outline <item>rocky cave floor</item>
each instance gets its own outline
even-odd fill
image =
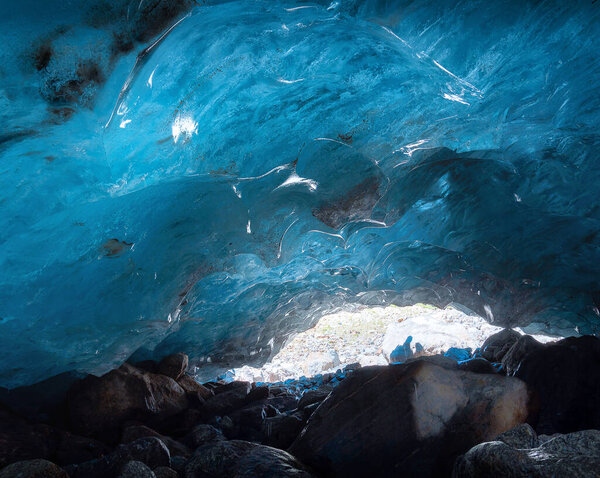
[[[347,365],[333,372],[275,383],[224,380],[200,383],[192,378],[186,354],[170,355],[158,363],[150,361],[124,365],[100,377],[89,375],[76,381],[67,373],[32,386],[0,392],[0,478],[66,477],[77,478],[320,477],[452,476],[457,477],[599,477],[600,469],[600,339],[592,336],[572,337],[544,344],[532,337],[507,328],[493,334],[474,350],[456,348],[428,355],[424,347],[413,349],[410,341],[398,344],[387,356],[393,365]]]

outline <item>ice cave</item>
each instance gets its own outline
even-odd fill
[[[597,477],[600,472],[600,117],[600,3],[591,0],[95,0],[0,0],[0,455],[0,478],[131,478],[407,476]],[[373,352],[349,353],[318,368],[300,364],[299,355],[310,353],[330,317]],[[264,370],[304,332],[317,338],[298,343],[288,357],[303,372]],[[360,324],[359,311],[379,320],[380,329]],[[434,339],[429,348],[411,326]]]

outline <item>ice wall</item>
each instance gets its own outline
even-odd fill
[[[200,361],[230,365],[265,359],[290,333],[308,326],[323,313],[348,303],[462,303],[497,324],[534,325],[567,333],[597,333],[600,301],[599,117],[600,58],[597,52],[600,6],[591,2],[471,1],[208,2],[199,4],[178,0],[43,2],[30,0],[0,5],[0,386],[28,383],[71,368],[100,373],[135,353],[139,359],[184,350]]]

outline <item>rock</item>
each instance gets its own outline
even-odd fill
[[[600,429],[600,356],[600,339],[593,336],[584,336],[564,339],[529,352],[522,360],[514,376],[524,381],[537,395],[539,402],[539,412],[531,421],[537,433],[566,433],[587,429]]]
[[[503,357],[514,344],[518,341],[521,336],[519,333],[511,329],[503,329],[503,330],[492,335],[486,339],[481,348],[481,356],[491,362],[501,362]]]
[[[100,377],[90,376],[75,384],[68,393],[68,400],[70,419],[73,429],[87,435],[96,436],[113,435],[124,420],[135,419],[164,418],[175,414],[187,408],[188,402],[185,391],[171,378],[162,375],[145,372],[128,364],[124,365]]]
[[[504,356],[502,360],[502,369],[504,373],[511,376],[515,374],[519,367],[523,358],[531,352],[538,350],[545,346],[531,336],[527,335],[523,335],[519,339],[509,350]]]
[[[308,390],[303,393],[297,406],[301,410],[310,405],[314,403],[319,403],[323,401],[331,392],[332,388],[324,388],[320,389],[312,389]]]
[[[335,349],[323,352],[317,351],[309,353],[302,366],[303,373],[307,376],[313,376],[323,372],[324,371],[332,369],[341,364],[340,359]]]
[[[59,435],[52,427],[46,425],[32,424],[20,417],[6,410],[0,409],[0,468],[15,462],[43,458],[49,460],[53,458],[56,448]]]
[[[152,373],[157,373],[158,369],[158,364],[156,361],[152,360],[145,360],[143,361],[137,362],[133,364],[135,367],[144,371]]]
[[[119,472],[118,478],[156,478],[156,476],[152,470],[148,466],[143,463],[139,461],[130,461],[123,466],[120,473]]]
[[[213,396],[214,394],[211,390],[205,387],[201,384],[188,375],[183,374],[177,381],[180,386],[185,390],[189,397],[190,395],[198,397],[203,400],[205,400]]]
[[[37,383],[31,385],[15,388],[10,390],[0,387],[0,402],[4,405],[11,411],[33,420],[48,422],[48,418],[54,422],[59,417],[67,392],[74,382],[83,378],[85,375],[79,372],[72,371],[59,374]]]
[[[455,458],[477,443],[490,439],[524,421],[528,414],[528,392],[524,383],[519,380],[498,375],[483,375],[442,368],[422,360],[384,367],[364,367],[342,382],[315,411],[298,438],[289,449],[294,456],[326,475],[347,476],[429,476],[449,474]]]
[[[476,357],[478,358],[474,358],[460,362],[459,361],[458,368],[459,370],[472,372],[475,373],[480,373],[493,374],[497,373],[493,365],[488,361],[482,358]]]
[[[514,448],[535,448],[539,445],[539,441],[534,429],[528,424],[524,423],[508,431],[503,433],[496,437],[495,441],[500,441]]]
[[[66,469],[69,474],[70,478],[104,478],[117,475],[126,464],[131,461],[140,461],[152,469],[161,466],[170,466],[170,456],[169,451],[165,444],[159,439],[155,437],[149,437],[147,438],[142,438],[130,443],[120,445],[110,454],[98,459],[66,467]]]
[[[195,426],[201,423],[205,423],[205,413],[194,408],[189,408],[175,415],[167,417],[166,419],[154,425],[154,426],[162,435],[177,436],[183,436],[190,432]]]
[[[185,469],[184,478],[203,478],[207,476],[215,478],[226,478],[234,476],[238,478],[269,478],[273,477],[284,478],[288,477],[301,478],[308,478],[312,476],[299,461],[287,452],[263,445],[237,440],[211,443],[199,448],[195,454],[188,462]]]
[[[495,441],[479,444],[470,450],[456,462],[452,476],[456,478],[501,477],[512,478],[527,478],[531,477],[542,478],[569,477],[588,478],[597,478],[600,468],[600,430],[586,430],[564,435],[558,435],[533,448],[518,448],[501,441]]]
[[[264,438],[263,443],[267,445],[282,449],[287,449],[298,436],[304,424],[303,416],[300,412],[295,414],[283,414],[264,419],[262,429]]]
[[[176,471],[178,475],[183,476],[184,474],[185,467],[187,463],[188,459],[184,457],[180,456],[176,456],[171,458],[171,468]]]
[[[0,410],[0,467],[19,461],[43,458],[62,465],[78,463],[100,457],[109,452],[109,448],[104,443],[88,438],[78,436],[44,424],[33,424],[6,410]]]
[[[248,394],[246,398],[246,402],[249,403],[260,400],[265,399],[269,397],[269,387],[265,385],[253,387]]]
[[[20,461],[7,466],[0,471],[0,478],[69,478],[69,475],[63,470],[53,463],[43,459],[33,459],[35,460]]]
[[[213,389],[215,395],[224,393],[229,392],[235,391],[242,395],[246,396],[250,392],[251,388],[251,383],[244,381],[234,381],[226,384],[222,384],[217,387]]]
[[[214,390],[215,396],[211,397],[205,401],[202,407],[203,411],[208,415],[222,416],[245,405],[247,396],[250,390],[250,384],[247,382],[232,382]]]
[[[74,435],[70,433],[61,431],[60,436],[54,455],[54,461],[61,466],[65,465],[76,464],[102,457],[111,451],[107,445],[97,440],[91,438]]]
[[[154,470],[155,477],[158,478],[178,478],[179,474],[174,469],[167,467],[159,467]]]
[[[162,359],[158,365],[157,373],[164,375],[173,379],[178,380],[184,373],[188,367],[189,359],[187,355],[182,353],[176,353],[168,356]]]
[[[168,448],[171,456],[181,456],[188,457],[192,454],[188,447],[176,440],[170,437],[162,435],[146,426],[142,425],[131,425],[124,429],[121,441],[123,443],[130,443],[140,438],[153,437],[159,438]]]
[[[207,443],[226,440],[221,431],[210,425],[206,424],[199,424],[184,438],[185,443],[192,448],[195,449]]]
[[[409,363],[417,361],[431,363],[440,367],[448,369],[458,369],[458,365],[457,361],[451,358],[445,356],[441,354],[435,354],[437,355],[424,356],[417,358],[411,358],[406,361]]]
[[[242,439],[245,440],[262,442],[262,424],[265,417],[270,416],[274,416],[279,413],[275,408],[260,401],[246,406],[233,412],[229,415],[235,426],[228,436],[230,438]]]

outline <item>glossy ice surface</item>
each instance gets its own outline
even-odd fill
[[[575,333],[597,333],[600,298],[600,137],[598,131],[600,116],[600,5],[587,1],[468,1],[209,2],[190,6],[183,0],[162,3],[175,5],[167,22],[154,24],[148,1],[25,1],[0,4],[0,385],[9,386],[32,382],[66,370],[105,371],[135,353],[139,359],[179,351],[228,367],[266,358],[289,334],[307,327],[324,313],[353,301],[368,304],[462,303],[497,324],[528,325]]]

